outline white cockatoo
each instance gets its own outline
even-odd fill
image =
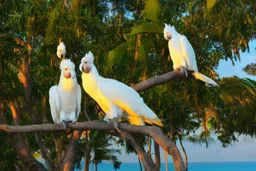
[[[218,84],[210,78],[198,72],[198,69],[194,50],[190,43],[186,37],[186,36],[179,34],[174,27],[167,24],[165,24],[164,33],[164,38],[169,41],[168,42],[168,46],[172,61],[173,61],[173,66],[174,70],[178,70],[179,69],[184,72],[187,78],[188,75],[186,70],[192,70],[194,71],[192,75],[197,79],[199,79],[207,83],[211,84],[215,86],[218,86]]]
[[[58,46],[57,47],[57,53],[56,51],[58,58],[65,59],[66,57],[66,49],[64,43],[65,42],[60,42]]]
[[[73,62],[72,63],[69,59],[67,60],[62,60],[60,64],[61,73],[60,77],[59,84],[51,87],[49,91],[49,100],[52,118],[54,122],[54,123],[61,124],[61,123],[66,127],[67,122],[71,122],[75,123],[77,120],[81,110],[81,88],[79,84],[77,84],[77,80],[75,70],[75,66]]]
[[[115,128],[119,131],[117,123],[117,119],[124,117],[128,119],[131,124],[138,125],[145,125],[145,122],[151,124],[157,125],[159,126],[163,126],[160,120],[154,112],[145,104],[143,100],[137,92],[132,88],[116,80],[112,79],[104,78],[100,76],[94,64],[94,57],[92,53],[88,52],[82,59],[79,68],[82,73],[82,84],[85,91],[88,94],[97,102],[106,115],[105,119],[106,118],[113,122]]]

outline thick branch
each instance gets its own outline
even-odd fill
[[[140,91],[146,90],[156,86],[159,85],[166,83],[172,80],[174,80],[180,78],[185,78],[185,76],[182,72],[178,71],[172,71],[167,73],[166,73],[158,76],[149,78],[141,82],[134,85],[133,88],[134,89],[139,92]]]
[[[12,138],[13,147],[14,147],[16,151],[18,156],[24,163],[27,168],[26,170],[37,171],[46,171],[47,169],[38,161],[32,156],[28,146],[27,146],[26,142],[24,138],[21,134],[17,133]]]
[[[45,159],[46,164],[48,169],[48,171],[52,171],[56,170],[54,164],[51,159],[48,149],[43,142],[43,140],[40,134],[36,132],[35,135],[36,140],[41,149],[41,155],[43,159]]]
[[[147,154],[144,149],[144,148],[141,147],[134,138],[132,134],[128,132],[122,131],[121,132],[121,137],[128,141],[133,147],[137,153],[139,157],[143,164],[145,170],[155,170],[155,165],[152,160]]]
[[[154,144],[155,158],[156,170],[159,171],[160,171],[160,163],[161,165],[160,154],[159,146],[154,140]]]
[[[72,139],[70,141],[67,150],[66,148],[64,159],[63,158],[62,170],[69,171],[70,171],[74,170],[75,162],[77,151],[77,142],[81,135],[81,131],[75,130],[73,133]]]
[[[172,142],[169,138],[165,136],[160,128],[155,126],[138,126],[122,123],[119,124],[120,129],[128,132],[135,133],[140,133],[142,134],[151,136],[154,140],[157,143],[166,151],[167,151],[169,155],[171,155],[173,159],[175,167],[178,170],[184,170],[185,167],[183,162],[179,161],[183,161],[179,152],[179,151],[174,142]],[[43,132],[56,131],[60,131],[65,130],[63,127],[57,124],[45,124],[41,125],[20,126],[0,125],[0,130],[8,132],[36,132],[40,131]],[[69,122],[68,126],[69,128],[77,130],[91,130],[106,131],[115,130],[115,129],[113,125],[105,122],[93,121],[90,121],[86,122],[78,122],[74,124]]]

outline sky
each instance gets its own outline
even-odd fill
[[[225,148],[224,149],[219,141],[216,141],[207,148],[203,145],[193,144],[189,142],[183,142],[183,144],[187,153],[189,162],[218,162],[241,161],[256,161],[256,156],[255,158],[256,150],[256,138],[252,138],[248,136],[238,136],[239,142],[232,143]],[[256,80],[256,76],[249,76],[242,70],[247,64],[252,63],[256,63],[256,41],[249,43],[250,49],[249,53],[241,53],[241,61],[236,61],[234,67],[229,59],[228,61],[222,60],[217,70],[219,74],[220,78],[225,77],[230,77],[235,75],[241,78],[245,78],[244,77]],[[127,155],[123,150],[123,155],[121,155],[117,158],[123,162],[138,162],[138,157],[133,154]],[[173,162],[171,156],[169,156],[168,159],[169,162]],[[161,157],[163,163],[163,150],[161,150]],[[177,145],[180,150],[181,148]]]

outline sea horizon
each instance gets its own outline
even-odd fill
[[[215,161],[211,162],[189,162],[188,166],[188,170],[191,171],[255,171],[256,169],[256,161],[224,161],[218,162]],[[126,162],[121,164],[119,169],[117,170],[120,171],[131,171],[129,170],[136,171],[140,171],[140,166],[138,162]],[[112,163],[105,161],[99,164],[98,165],[98,171],[115,171],[115,170]],[[171,171],[175,171],[174,166],[172,162],[168,162],[168,170]],[[160,171],[165,171],[165,163],[161,163]],[[90,165],[90,171],[95,171],[94,165]],[[83,166],[83,162],[81,162],[81,166]],[[79,171],[80,169],[76,169],[76,171]],[[84,169],[82,168],[81,168],[82,171]]]

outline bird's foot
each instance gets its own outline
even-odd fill
[[[178,67],[180,68],[175,69],[176,71],[179,70],[187,77],[188,77],[188,73],[186,68],[182,66]]]
[[[116,118],[112,118],[114,119],[109,119],[109,123],[112,123],[115,129],[119,132],[120,132],[118,119]]]
[[[67,129],[68,121],[67,123],[64,119],[62,122],[64,128]]]

